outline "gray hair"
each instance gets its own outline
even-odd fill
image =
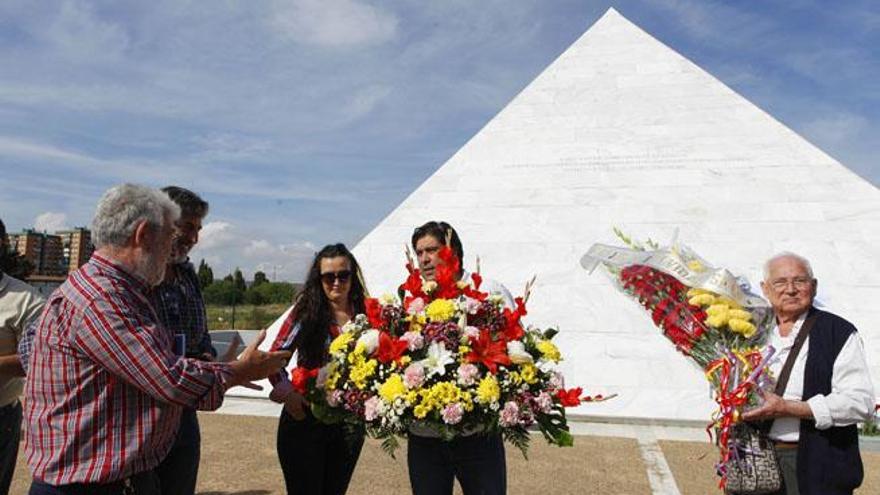
[[[137,184],[123,184],[112,187],[104,193],[98,203],[92,225],[93,240],[96,247],[109,246],[121,247],[126,245],[139,224],[146,220],[151,227],[160,229],[165,225],[166,219],[174,223],[180,217],[180,208],[162,191]]]
[[[764,263],[763,270],[763,277],[764,281],[768,281],[769,277],[770,269],[771,264],[781,259],[788,258],[793,259],[800,263],[805,269],[809,277],[813,280],[814,276],[810,262],[804,257],[789,251],[783,251],[771,257]]]

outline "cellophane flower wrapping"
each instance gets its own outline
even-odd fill
[[[515,307],[505,307],[502,296],[479,291],[483,279],[476,272],[467,280],[455,281],[461,264],[447,246],[439,253],[445,264],[436,267],[436,281],[425,282],[411,261],[407,266],[410,276],[395,295],[366,300],[367,312],[356,316],[329,345],[329,364],[305,380],[313,411],[319,419],[362,423],[370,436],[383,440],[383,446],[392,456],[398,444],[397,439],[414,429],[428,429],[447,440],[461,435],[497,432],[526,454],[530,428],[537,428],[550,443],[568,447],[573,441],[566,421],[565,408],[581,404],[581,389],[565,389],[562,374],[554,367],[563,358],[553,339],[557,330],[523,326],[521,319],[526,313],[525,299],[516,297]]]
[[[737,455],[737,441],[732,436],[732,426],[738,422],[743,409],[761,404],[759,389],[767,389],[772,383],[767,364],[774,350],[766,346],[767,338],[774,325],[772,311],[764,300],[743,290],[738,281],[728,270],[714,267],[686,246],[678,244],[664,248],[649,242],[646,246],[618,233],[628,247],[620,247],[595,244],[582,259],[581,264],[590,271],[601,265],[619,290],[643,307],[655,325],[680,353],[697,365],[704,373],[710,385],[711,395],[718,405],[707,431],[713,432],[722,457],[717,466],[723,488],[725,464]]]

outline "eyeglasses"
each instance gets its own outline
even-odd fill
[[[352,273],[349,269],[337,272],[329,272],[321,273],[320,277],[323,283],[330,285],[337,281],[341,283],[345,283],[349,281]]]
[[[813,281],[811,278],[803,277],[794,277],[796,278],[788,279],[782,278],[773,280],[769,283],[774,290],[779,291],[785,290],[791,284],[798,290],[804,290],[811,286]]]

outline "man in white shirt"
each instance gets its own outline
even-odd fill
[[[808,261],[801,256],[786,252],[775,256],[766,262],[761,286],[775,313],[777,324],[768,340],[778,351],[777,358],[771,365],[771,371],[777,376],[791,351],[796,337],[808,318],[816,318],[797,357],[782,397],[769,392],[764,393],[765,402],[762,406],[743,415],[744,420],[774,420],[768,436],[775,441],[785,485],[780,494],[851,494],[863,481],[863,469],[858,447],[857,423],[868,420],[873,415],[875,398],[862,342],[854,326],[840,317],[813,307],[817,284]]]
[[[477,431],[456,437],[451,440],[444,440],[427,426],[413,425],[410,430],[407,454],[407,462],[413,495],[452,495],[454,480],[458,479],[464,495],[504,495],[506,491],[506,464],[503,440],[500,434]],[[444,263],[439,254],[442,247],[448,243],[457,258],[463,262],[463,247],[456,231],[448,223],[431,221],[415,229],[411,241],[424,280],[433,281],[436,277],[436,268]],[[513,307],[513,299],[503,285],[484,278],[480,290],[501,296],[506,306]],[[455,280],[466,280],[469,275],[461,268]]]
[[[24,371],[19,361],[17,346],[21,339],[26,326],[38,318],[43,307],[44,301],[37,291],[27,284],[4,273],[4,266],[0,263],[0,495],[4,495],[8,492],[15,466],[20,438],[22,415],[22,408],[19,398],[22,392]],[[7,249],[5,225],[0,220],[0,259],[3,259]]]

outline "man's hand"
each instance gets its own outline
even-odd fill
[[[251,383],[283,370],[292,354],[290,351],[279,351],[267,352],[259,351],[258,347],[266,337],[266,331],[264,328],[260,333],[257,339],[244,350],[237,360],[230,362],[233,375],[227,388],[240,385],[259,390],[262,388]]]
[[[775,393],[758,390],[764,400],[764,404],[757,408],[743,413],[742,419],[746,421],[752,421],[785,417],[804,418],[813,418],[812,411],[806,402],[799,401],[785,400]]]

